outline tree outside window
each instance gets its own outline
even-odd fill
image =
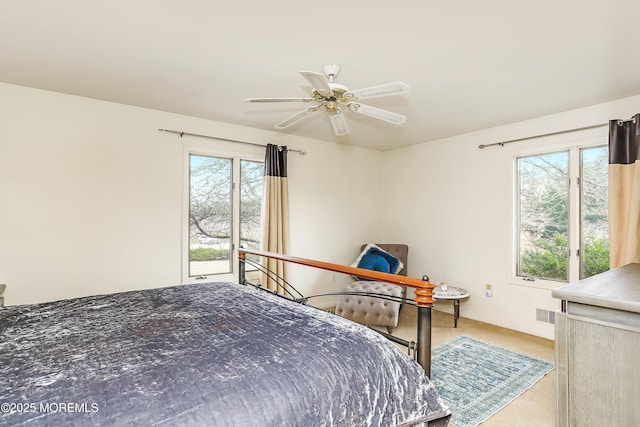
[[[608,194],[608,147],[594,147],[581,149],[581,175],[582,179],[580,183],[581,197],[581,245],[582,251],[580,271],[580,279],[592,276],[609,270]]]
[[[517,157],[517,239],[516,275],[530,280],[541,279],[566,282],[592,276],[608,269],[607,173],[608,163],[607,147],[603,146]],[[570,248],[573,232],[579,236],[580,248]],[[574,176],[571,162],[578,162],[580,166]],[[571,212],[572,198],[576,198],[577,212]]]
[[[229,273],[233,272],[233,249],[238,244],[255,249],[259,248],[263,169],[263,162],[190,154],[189,159],[190,170],[189,183],[189,277],[206,276],[212,274]],[[239,181],[239,191],[237,195],[235,183]]]

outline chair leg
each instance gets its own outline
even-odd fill
[[[387,326],[387,330],[390,335],[394,332],[393,331],[395,328],[391,326]]]

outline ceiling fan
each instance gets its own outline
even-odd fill
[[[298,112],[274,126],[277,129],[285,129],[312,113],[324,109],[329,115],[335,136],[347,135],[349,131],[344,111],[348,110],[391,123],[396,125],[400,125],[406,122],[406,117],[397,113],[360,103],[360,100],[404,93],[408,92],[409,86],[402,82],[396,82],[355,90],[350,90],[345,86],[334,82],[334,78],[339,74],[340,66],[336,64],[328,64],[323,67],[323,74],[311,71],[301,71],[302,76],[314,87],[309,98],[247,98],[245,102],[257,103],[280,102],[309,102],[314,104]]]

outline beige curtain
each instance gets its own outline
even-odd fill
[[[609,126],[609,220],[610,242],[610,267],[614,268],[640,261],[640,160],[639,156],[640,136],[640,113],[629,120],[611,120]]]
[[[261,249],[265,251],[287,254],[289,249],[289,223],[287,165],[287,147],[280,147],[269,143],[266,148],[261,225]],[[283,293],[287,290],[285,282],[287,278],[287,264],[282,261],[266,258],[261,258],[261,265],[272,273],[268,275],[263,273],[261,277],[261,284],[270,289]],[[275,276],[281,279],[276,280]]]

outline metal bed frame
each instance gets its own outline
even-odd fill
[[[239,249],[239,283],[243,285],[249,285],[295,302],[306,304],[310,298],[333,295],[360,295],[386,299],[416,306],[418,311],[417,328],[417,342],[410,342],[380,331],[377,331],[389,339],[408,348],[410,353],[413,349],[417,361],[423,368],[427,376],[431,377],[431,311],[434,301],[433,297],[435,286],[426,275],[420,279],[369,270],[286,255],[278,253],[245,249]],[[260,264],[247,258],[247,255],[265,257],[326,270],[389,283],[414,289],[416,296],[413,301],[397,297],[364,292],[335,292],[319,294],[311,296],[304,296],[282,278],[267,270]],[[282,292],[269,289],[259,284],[251,283],[246,277],[246,264],[252,265],[275,281]]]

